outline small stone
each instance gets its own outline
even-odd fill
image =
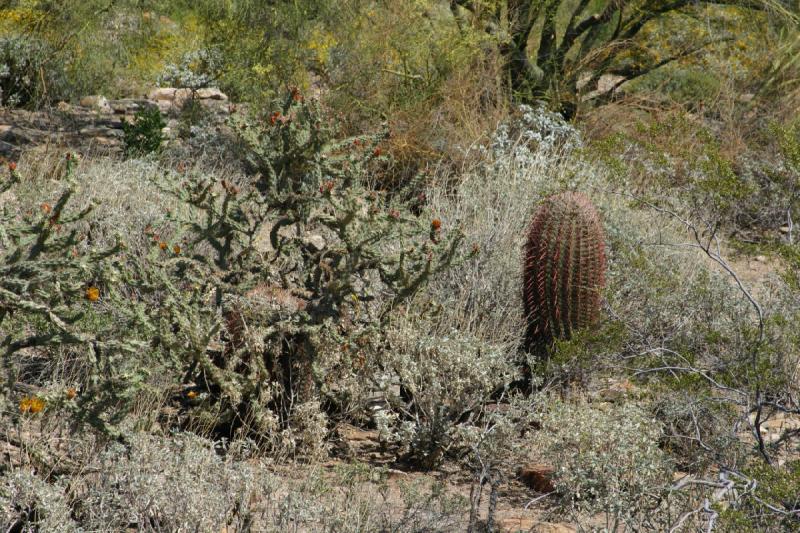
[[[57,110],[61,112],[68,112],[72,109],[71,108],[70,104],[64,101],[59,101],[56,106]]]
[[[759,255],[754,258],[756,262],[766,263],[767,261],[767,257],[763,255]]]
[[[790,229],[788,225],[786,225],[780,227],[780,232],[786,234],[790,233]]]

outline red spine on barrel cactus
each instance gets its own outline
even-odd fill
[[[574,330],[591,325],[599,317],[600,293],[605,283],[605,253],[604,234],[599,214],[589,199],[581,193],[566,192],[547,198],[535,214],[530,226],[525,251],[523,295],[528,326],[527,337],[528,347],[549,342],[557,338],[569,338]]]

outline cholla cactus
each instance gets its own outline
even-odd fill
[[[377,148],[385,133],[336,141],[318,106],[295,90],[256,126],[241,118],[235,123],[257,178],[250,184],[191,177],[169,189],[199,215],[181,222],[194,247],[173,258],[146,281],[152,293],[167,290],[161,309],[159,343],[173,353],[183,354],[187,378],[203,384],[202,405],[215,414],[217,428],[251,429],[264,441],[288,440],[300,444],[306,439],[294,430],[318,434],[325,426],[324,418],[310,416],[309,405],[318,406],[321,399],[333,407],[349,400],[343,382],[354,378],[363,366],[362,348],[382,335],[392,306],[416,293],[429,278],[452,263],[461,236],[456,232],[431,231],[432,222],[414,217],[406,207],[365,186],[368,167],[383,158]]]
[[[90,245],[86,225],[92,206],[76,212],[68,207],[75,190],[69,185],[52,204],[45,202],[28,210],[0,213],[0,329],[3,333],[0,339],[0,405],[12,398],[18,375],[26,373],[26,365],[51,349],[56,348],[74,353],[74,365],[86,364],[92,377],[80,397],[71,402],[61,391],[53,396],[46,392],[37,405],[36,411],[46,410],[54,404],[67,407],[81,420],[108,434],[117,434],[115,423],[140,382],[142,365],[117,364],[130,359],[130,354],[140,352],[146,345],[124,335],[110,334],[91,319],[100,304],[101,286],[104,300],[114,300],[108,283],[119,275],[117,262],[124,245],[118,242],[115,246],[99,249]],[[0,180],[0,191],[13,190],[22,177],[14,168],[7,180]],[[75,158],[68,153],[66,183],[70,183]],[[35,412],[20,401],[18,412]],[[99,415],[98,407],[104,411],[104,416]],[[116,372],[126,376],[121,380]]]

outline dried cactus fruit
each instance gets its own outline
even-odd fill
[[[558,338],[569,338],[574,330],[591,325],[599,317],[600,293],[605,283],[605,255],[604,234],[599,214],[587,196],[575,192],[565,192],[546,198],[534,216],[529,229],[525,252],[523,296],[527,321],[527,348],[545,345]]]

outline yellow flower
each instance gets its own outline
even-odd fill
[[[34,396],[32,397],[24,397],[19,403],[19,408],[22,413],[30,413],[35,414],[41,412],[44,408],[45,402],[40,398]]]
[[[189,399],[195,399],[198,395],[197,391],[191,390],[186,394]]]
[[[98,300],[100,295],[100,290],[96,287],[92,286],[88,288],[87,288],[85,293],[86,297],[89,301],[94,302]]]

